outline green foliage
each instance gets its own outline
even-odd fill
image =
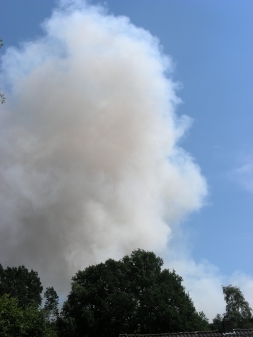
[[[8,294],[4,294],[4,295],[0,297],[0,337],[19,337],[28,336],[41,337],[46,336],[45,331],[45,326],[43,314],[37,307],[38,306],[31,305],[23,309],[19,306],[18,300],[9,296]]]
[[[249,305],[249,304],[245,299],[240,289],[235,286],[230,285],[226,286],[222,286],[225,302],[226,300],[226,313],[222,315],[218,314],[216,316],[213,320],[213,322],[210,326],[212,330],[217,330],[222,331],[222,321],[225,317],[231,320],[233,328],[237,328],[246,329],[253,328],[253,321],[252,310]]]
[[[225,315],[217,314],[213,320],[213,321],[210,325],[211,330],[217,330],[221,332],[223,329],[222,324],[223,316]]]
[[[46,323],[47,337],[52,337],[57,336],[57,321],[59,316],[58,309],[59,298],[56,292],[53,287],[48,287],[45,292],[44,294],[45,302],[43,310],[44,312]]]
[[[23,314],[22,309],[18,306],[18,302],[15,298],[11,298],[6,294],[0,297],[0,335],[4,337],[15,336],[23,335],[22,334],[22,326]]]
[[[191,300],[181,283],[183,279],[174,272],[166,269],[162,270],[163,261],[153,253],[140,250],[132,251],[131,256],[126,256],[120,261],[108,260],[104,263],[88,267],[83,271],[79,271],[73,278],[72,289],[64,306],[58,324],[62,336],[116,336],[120,333],[154,333],[183,331],[204,330],[208,329],[208,322],[203,313],[197,313]]]
[[[56,323],[53,321],[57,318],[58,312],[57,306],[58,304],[58,295],[52,287],[46,289],[44,297],[46,298],[45,307],[41,310],[41,293],[43,289],[37,273],[32,270],[30,272],[23,266],[4,269],[0,263],[0,337],[21,337],[25,336],[42,337],[56,337]]]
[[[59,314],[58,312],[58,308],[59,298],[56,292],[53,287],[48,287],[45,292],[44,295],[45,300],[44,309],[46,317],[46,319],[50,322],[55,322],[57,319]]]
[[[208,329],[208,321],[203,313],[197,313],[189,296],[185,291],[182,285],[182,278],[172,271],[166,269],[162,270],[163,261],[153,253],[140,250],[136,250],[129,256],[125,256],[121,261],[108,260],[104,263],[86,268],[84,271],[79,271],[73,278],[72,289],[63,307],[61,315],[58,314],[58,306],[59,298],[53,287],[47,288],[44,294],[45,302],[43,310],[41,306],[41,298],[42,286],[37,273],[32,270],[29,272],[24,266],[3,268],[0,264],[0,336],[6,337],[27,336],[39,337],[106,336],[114,337],[121,333],[151,333],[202,330]]]
[[[222,286],[225,302],[226,300],[226,317],[230,319],[233,322],[234,328],[253,328],[253,321],[252,310],[249,305],[249,304],[245,299],[241,291],[238,287],[230,285],[226,287]]]
[[[32,270],[30,272],[23,266],[9,268],[8,266],[5,270],[0,263],[0,296],[4,294],[8,294],[12,297],[17,298],[20,308],[25,308],[28,306],[33,305],[38,307],[41,303],[41,293],[43,289],[38,273]]]

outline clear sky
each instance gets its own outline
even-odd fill
[[[91,0],[89,4],[101,4],[107,8],[107,12],[115,16],[126,16],[135,26],[143,28],[159,39],[163,53],[171,57],[174,64],[172,80],[181,84],[176,94],[183,100],[176,110],[177,116],[188,115],[192,120],[191,125],[179,141],[179,145],[193,157],[206,180],[208,188],[208,194],[202,203],[202,207],[183,218],[180,226],[174,230],[173,248],[180,247],[197,265],[205,261],[219,269],[218,273],[224,276],[225,282],[238,272],[242,273],[248,281],[253,278],[253,210],[252,206],[253,182],[252,172],[253,168],[252,148],[253,100],[253,2],[249,0],[158,0],[109,0],[105,2]],[[34,41],[45,34],[39,25],[51,15],[53,9],[56,5],[56,1],[50,0],[0,0],[0,36],[3,40],[4,45],[1,51],[2,56],[11,45],[19,49],[21,41]],[[5,94],[7,101],[11,99],[11,92]],[[163,257],[170,255],[165,251]]]

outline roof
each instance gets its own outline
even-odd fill
[[[185,332],[169,333],[149,334],[120,334],[119,337],[227,337],[253,337],[253,329],[235,329],[231,332],[227,332],[225,333],[217,331],[219,330],[213,331],[203,331]]]

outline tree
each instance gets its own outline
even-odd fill
[[[19,306],[23,309],[30,305],[34,305],[38,307],[41,303],[41,293],[43,289],[38,273],[32,270],[29,273],[28,269],[23,266],[15,267],[7,267],[5,270],[0,263],[0,295],[8,294],[18,300]]]
[[[153,253],[144,251],[139,249],[132,252],[131,256],[125,256],[121,261],[108,260],[104,263],[88,267],[83,271],[79,271],[72,279],[72,288],[67,300],[64,304],[59,324],[62,336],[92,336],[111,337],[116,336],[120,333],[152,333],[203,330],[208,329],[208,322],[203,313],[197,313],[189,296],[182,285],[182,278],[176,274],[174,270],[172,272],[166,269],[162,270],[163,261]]]
[[[22,335],[21,327],[22,325],[23,315],[22,310],[18,305],[18,301],[14,298],[10,298],[10,296],[6,294],[0,297],[0,335],[4,337],[15,336]]]
[[[58,308],[59,298],[56,292],[53,287],[48,287],[45,292],[44,295],[45,300],[44,309],[46,317],[46,319],[50,322],[54,322],[57,320],[58,316]]]
[[[11,297],[7,294],[0,297],[0,337],[21,337],[30,336],[39,337],[50,336],[47,332],[44,319],[43,312],[38,309],[34,304],[29,306],[24,309],[20,307],[17,299]]]
[[[218,314],[217,314],[213,320],[213,321],[210,325],[211,330],[217,330],[221,332],[223,330],[222,321],[224,317],[224,315]]]
[[[43,289],[37,273],[32,270],[30,272],[23,266],[4,269],[0,263],[0,337],[21,337],[25,336],[42,337],[56,337],[56,325],[54,321],[57,317],[58,313],[58,297],[53,287],[47,288],[44,296],[46,299],[44,309],[41,308],[41,293]]]
[[[226,300],[226,317],[230,319],[233,323],[235,328],[253,328],[253,321],[252,310],[249,305],[249,304],[245,299],[241,291],[238,287],[230,285],[228,286],[222,286],[225,302]]]
[[[1,104],[5,103],[5,98],[4,94],[0,93],[0,100]],[[0,48],[3,46],[2,41],[2,39],[0,39]]]
[[[59,297],[53,287],[48,287],[45,292],[44,294],[45,302],[43,310],[44,312],[46,323],[45,321],[47,331],[49,337],[57,336],[57,320],[59,315],[58,310]]]
[[[235,286],[229,285],[227,286],[222,286],[225,302],[226,300],[226,313],[222,315],[218,314],[214,319],[212,325],[211,323],[211,328],[221,330],[222,328],[222,320],[225,318],[230,319],[234,328],[243,328],[241,329],[253,328],[253,321],[252,310],[249,305],[249,304],[245,299],[240,289]]]

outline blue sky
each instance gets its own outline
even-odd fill
[[[253,278],[252,248],[253,244],[253,236],[252,221],[253,217],[252,198],[253,189],[252,176],[253,160],[252,155],[253,67],[252,63],[253,49],[252,29],[253,25],[253,3],[249,0],[212,0],[207,1],[197,0],[161,0],[157,1],[145,0],[110,0],[103,2],[90,0],[90,4],[105,4],[109,13],[118,16],[127,16],[135,26],[143,28],[158,38],[165,54],[172,57],[174,64],[173,80],[182,84],[176,94],[183,100],[177,109],[177,116],[186,115],[192,118],[192,125],[179,141],[180,146],[189,152],[199,166],[208,186],[208,194],[201,209],[188,215],[182,222],[179,230],[175,232],[174,246],[183,244],[185,250],[197,264],[204,260],[220,269],[221,273],[229,276],[238,270]],[[1,51],[2,56],[11,45],[19,49],[21,41],[32,41],[44,34],[39,24],[50,15],[57,2],[50,0],[37,1],[31,0],[0,0],[0,30],[4,45]]]

